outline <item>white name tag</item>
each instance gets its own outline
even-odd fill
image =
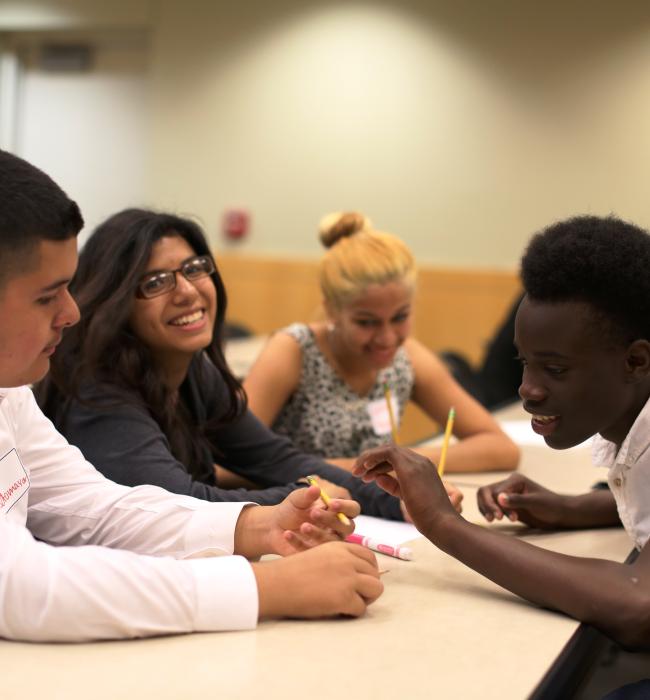
[[[30,484],[28,475],[22,464],[15,448],[11,450],[0,459],[0,514],[7,513],[21,498],[27,494]]]
[[[385,399],[378,399],[367,403],[367,411],[370,418],[374,433],[379,436],[391,435],[391,428],[390,417],[387,403]],[[395,421],[398,422],[398,403],[395,397],[391,395],[391,404]]]

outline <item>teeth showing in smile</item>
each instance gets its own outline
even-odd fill
[[[175,319],[170,321],[170,325],[181,326],[188,325],[196,322],[202,319],[204,315],[204,311],[202,309],[191,314],[186,315]]]
[[[534,421],[544,424],[547,424],[552,422],[558,418],[558,416],[535,415],[532,415]]]

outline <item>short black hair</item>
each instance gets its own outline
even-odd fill
[[[77,235],[83,227],[83,219],[78,207],[48,175],[26,161],[10,153],[0,150],[0,281],[4,280],[9,266],[15,269],[16,255],[21,254],[27,258],[40,240],[65,240]]]
[[[578,216],[551,225],[533,237],[522,259],[521,274],[526,293],[532,301],[549,302],[579,301],[589,304],[611,324],[611,329],[618,339],[628,343],[638,339],[650,339],[650,233],[639,227],[616,217]]]

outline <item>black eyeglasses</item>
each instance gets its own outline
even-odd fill
[[[192,282],[212,274],[215,270],[215,264],[210,256],[195,256],[184,261],[180,267],[174,270],[165,270],[153,272],[146,275],[141,279],[136,290],[136,298],[149,299],[172,291],[177,287],[176,274],[180,272],[186,280]]]

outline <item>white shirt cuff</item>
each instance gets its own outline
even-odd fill
[[[197,502],[198,506],[186,531],[185,536],[184,558],[206,557],[233,554],[234,550],[234,538],[237,522],[243,508],[254,504],[247,502]]]
[[[184,562],[192,568],[196,584],[197,601],[195,623],[195,631],[217,631],[253,629],[257,626],[259,601],[256,579],[250,564],[244,557],[237,556],[191,560]]]

